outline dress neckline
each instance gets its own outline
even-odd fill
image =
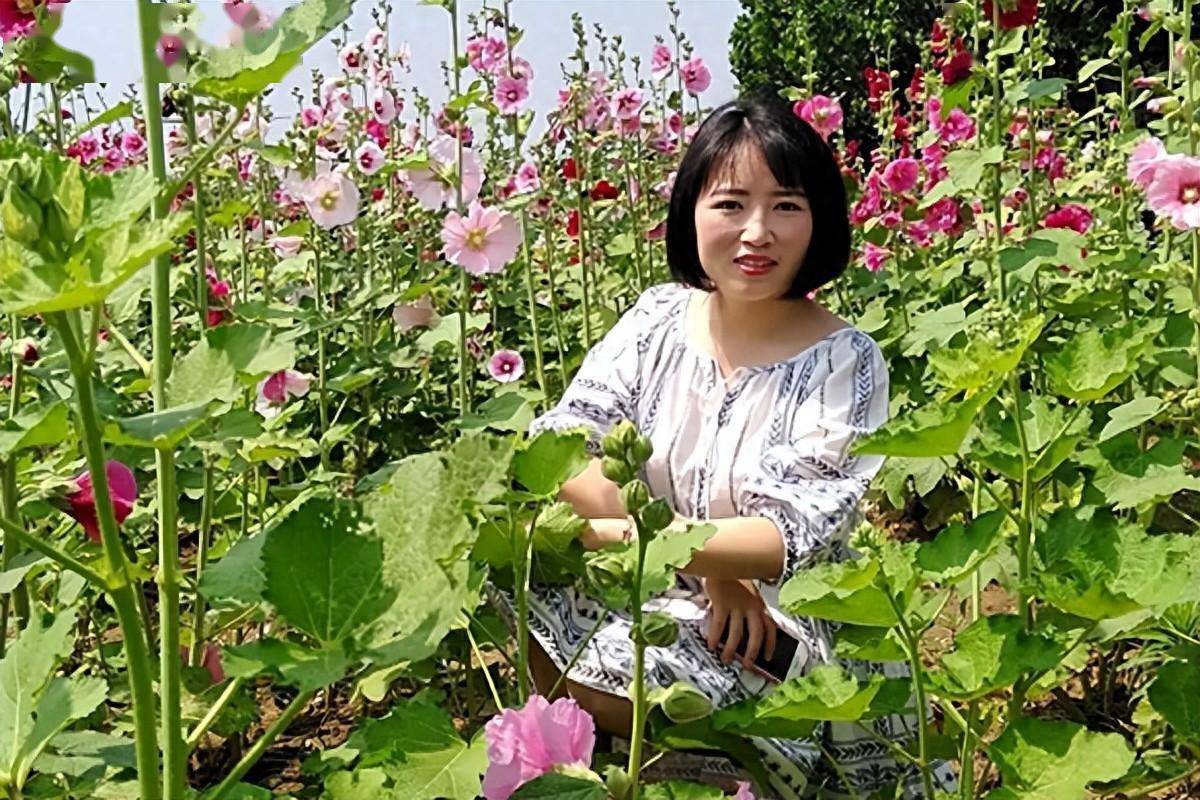
[[[809,356],[815,348],[845,332],[856,330],[855,326],[849,324],[839,327],[790,356],[761,364],[737,366],[728,376],[722,376],[717,358],[691,338],[688,328],[688,316],[692,296],[700,291],[684,285],[682,310],[679,316],[680,335],[686,349],[692,353],[702,361],[710,365],[716,377],[723,380],[729,387],[739,375],[770,371],[782,366],[798,361]]]

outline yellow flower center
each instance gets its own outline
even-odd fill
[[[1182,187],[1180,191],[1180,201],[1189,204],[1200,201],[1200,185],[1194,184],[1189,184]]]
[[[335,208],[338,200],[338,196],[336,192],[331,191],[323,195],[320,200],[320,205],[326,210],[331,210]]]
[[[466,243],[467,247],[473,250],[482,250],[484,245],[486,236],[484,229],[473,229],[468,234],[466,238]]]
[[[37,0],[17,0],[16,4],[19,11],[24,14],[33,14]]]

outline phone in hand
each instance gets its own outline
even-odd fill
[[[753,671],[775,682],[781,682],[785,680],[792,662],[799,647],[799,641],[776,626],[776,644],[771,658],[766,658],[764,641],[752,665]],[[743,659],[749,643],[749,630],[744,626],[741,639],[736,649],[736,659]],[[722,648],[729,635],[728,620],[720,638],[718,648]]]

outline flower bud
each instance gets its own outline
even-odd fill
[[[693,685],[685,682],[676,682],[666,689],[655,693],[653,700],[659,704],[668,718],[674,723],[681,724],[705,718],[713,712],[713,706],[711,700]]]
[[[628,450],[632,446],[636,439],[638,434],[635,425],[629,419],[624,419],[613,428],[613,432],[624,449]]]
[[[0,208],[0,225],[5,235],[25,245],[34,245],[40,237],[43,224],[43,217],[41,209],[37,203],[17,185],[11,184]]]
[[[602,594],[624,588],[628,579],[625,560],[618,553],[601,553],[585,560],[585,579]]]
[[[620,493],[621,499],[627,510],[631,513],[638,512],[650,502],[650,497],[647,485],[639,479],[635,479],[622,486]]]
[[[630,481],[634,478],[633,472],[627,464],[621,460],[609,457],[605,457],[602,461],[602,475],[615,483],[622,486]]]
[[[629,450],[630,455],[635,465],[640,466],[644,464],[650,459],[653,449],[652,444],[648,437],[642,435],[638,435]]]
[[[664,612],[652,612],[645,615],[641,622],[642,641],[648,646],[663,647],[669,647],[676,641],[678,634],[678,623],[674,617]]]
[[[631,796],[632,788],[627,771],[617,764],[610,764],[605,771],[605,783],[607,791],[614,800],[626,800]]]
[[[624,459],[625,453],[624,449],[619,440],[615,436],[607,435],[601,441],[602,450],[605,456],[615,459]]]
[[[641,512],[641,521],[648,530],[655,532],[662,530],[669,526],[674,519],[674,512],[664,499],[659,498],[645,506]]]

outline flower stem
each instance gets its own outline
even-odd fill
[[[245,754],[233,769],[213,791],[207,800],[222,800],[261,757],[269,747],[286,729],[307,704],[315,693],[316,689],[307,689],[300,692],[288,705],[283,712]]]
[[[642,614],[641,592],[646,553],[650,538],[641,522],[640,515],[635,513],[633,517],[637,530],[638,560],[632,583],[631,610],[634,651],[633,680],[631,692],[632,717],[629,759],[627,773],[631,790],[631,800],[639,800],[640,794],[639,776],[642,765],[642,753],[645,723],[647,715],[645,681],[645,640],[642,628]]]
[[[928,711],[923,679],[923,665],[920,659],[919,644],[918,638],[905,618],[903,610],[889,591],[885,592],[896,616],[903,639],[911,670],[916,709],[918,732],[918,765],[922,778],[926,798],[935,798],[932,779],[929,767],[928,736]]]

